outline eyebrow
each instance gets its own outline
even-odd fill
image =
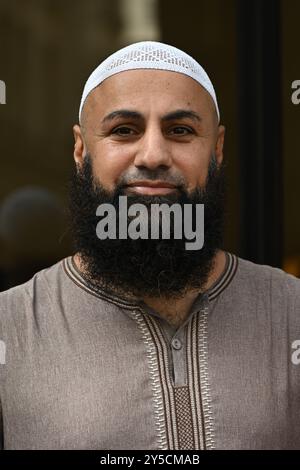
[[[178,109],[174,111],[169,113],[168,113],[162,117],[162,122],[166,122],[178,119],[182,119],[187,118],[199,122],[202,120],[201,116],[197,113],[195,111],[182,109]],[[113,120],[116,118],[121,118],[139,120],[144,120],[144,116],[140,112],[132,110],[121,109],[112,112],[105,116],[103,120],[102,119],[102,124]]]
[[[123,118],[139,119],[139,120],[144,118],[143,117],[142,114],[136,111],[128,110],[124,109],[120,109],[112,112],[105,116],[103,120],[102,119],[102,124],[104,124],[106,122],[114,120],[115,118],[119,118],[119,117]]]
[[[200,122],[202,119],[200,115],[194,111],[191,110],[179,109],[172,112],[171,112],[162,117],[163,122],[164,121],[168,121],[172,120],[188,118],[189,119]]]

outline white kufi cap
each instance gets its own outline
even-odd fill
[[[92,73],[89,77],[84,87],[79,110],[79,122],[84,103],[89,93],[106,79],[113,75],[123,71],[139,69],[151,69],[166,70],[181,73],[190,77],[197,81],[209,93],[215,104],[218,119],[220,120],[220,115],[215,92],[213,85],[203,67],[189,55],[177,48],[163,43],[151,41],[142,41],[127,46],[117,51],[104,60]]]

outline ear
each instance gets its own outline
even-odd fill
[[[73,154],[76,165],[77,166],[82,167],[83,162],[86,152],[86,148],[83,137],[81,127],[77,124],[73,126],[73,131],[75,142],[74,148],[74,152]]]
[[[217,134],[217,138],[215,148],[215,153],[216,159],[219,165],[222,163],[223,159],[223,149],[225,133],[225,128],[223,125],[219,125],[218,127]]]

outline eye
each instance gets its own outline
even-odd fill
[[[111,133],[118,136],[125,137],[133,135],[135,135],[135,131],[131,128],[124,126],[120,126],[122,127],[118,127],[112,130]]]
[[[185,126],[175,126],[177,127],[173,127],[170,131],[170,133],[173,133],[175,135],[182,136],[190,134],[194,133],[192,132],[194,131],[190,128]]]

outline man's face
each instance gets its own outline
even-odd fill
[[[209,95],[195,80],[180,73],[157,70],[131,70],[114,75],[107,79],[88,96],[83,109],[82,118],[82,127],[74,126],[75,142],[74,157],[78,165],[82,166],[84,157],[88,152],[92,157],[93,173],[107,191],[113,191],[120,182],[126,184],[146,181],[150,171],[156,181],[162,180],[175,184],[183,184],[189,193],[198,186],[203,187],[206,180],[211,155],[215,154],[218,165],[222,160],[224,130],[223,126],[217,126],[217,119],[213,101]],[[177,189],[164,187],[152,188],[141,186],[135,187],[131,186],[126,192],[137,192],[145,194],[169,194]]]
[[[218,126],[213,102],[207,92],[192,79],[181,74],[169,72],[144,70],[123,72],[109,78],[91,93],[85,104],[82,117],[82,127],[74,126],[75,142],[74,156],[78,171],[73,175],[70,193],[71,222],[76,251],[80,253],[90,280],[100,286],[113,287],[134,295],[173,298],[182,296],[191,287],[199,289],[205,285],[217,250],[221,246],[223,225],[224,181],[222,167],[224,127]],[[96,235],[97,218],[96,211],[99,204],[108,203],[118,208],[118,195],[127,195],[129,205],[140,202],[149,207],[153,204],[178,202],[183,207],[187,203],[195,208],[197,204],[205,204],[204,246],[201,250],[191,251],[185,249],[185,239],[115,239],[99,240]]]

